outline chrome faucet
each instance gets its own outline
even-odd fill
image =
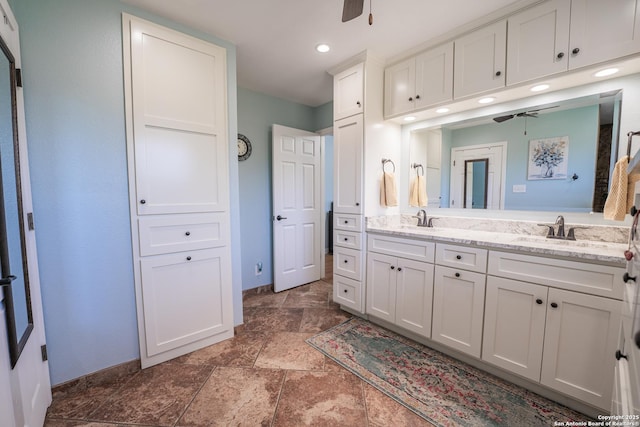
[[[563,216],[559,215],[556,219],[555,223],[558,227],[558,229],[556,235],[557,238],[565,238],[565,221]]]

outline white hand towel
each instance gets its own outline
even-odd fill
[[[380,202],[381,206],[385,207],[389,207],[398,206],[397,189],[395,175],[392,173],[383,172],[380,188]]]
[[[410,206],[417,207],[426,207],[428,203],[428,198],[426,190],[426,180],[423,176],[418,175],[414,180],[411,187],[410,192]]]

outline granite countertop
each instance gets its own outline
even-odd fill
[[[617,243],[604,241],[578,240],[574,241],[555,239],[548,239],[543,236],[468,229],[438,227],[428,228],[405,223],[386,224],[367,222],[366,232],[430,240],[435,242],[471,245],[484,247],[488,249],[516,251],[552,257],[557,256],[567,258],[574,258],[578,261],[596,261],[602,263],[612,263],[621,266],[625,265],[624,251],[629,247],[626,243]]]

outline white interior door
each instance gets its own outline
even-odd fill
[[[487,209],[504,209],[504,199],[506,168],[506,141],[492,144],[468,146],[457,148],[452,148],[451,186],[450,193],[450,207],[455,208],[464,208],[465,165],[465,161],[469,160],[484,159],[488,159],[487,196]],[[471,208],[471,202],[466,205]]]
[[[285,290],[321,279],[321,249],[322,245],[321,234],[321,156],[320,135],[274,124],[272,145],[273,151],[272,165],[273,175],[273,204],[274,288],[276,292]]]
[[[0,426],[43,426],[47,408],[51,401],[51,390],[48,365],[42,351],[45,341],[34,229],[29,226],[29,215],[32,211],[32,207],[24,114],[24,104],[22,88],[16,86],[15,69],[20,67],[20,56],[17,24],[6,0],[0,0],[0,11],[4,17],[4,23],[0,24],[0,35],[3,41],[0,53],[0,296],[2,300],[0,304]]]

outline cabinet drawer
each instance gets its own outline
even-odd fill
[[[334,274],[345,276],[351,279],[361,281],[362,279],[362,260],[363,252],[357,250],[346,248],[336,247],[334,250]]]
[[[229,231],[228,222],[225,214],[174,215],[163,217],[139,218],[139,235],[140,255],[145,256],[162,254],[190,250],[201,249],[224,246],[229,243]]]
[[[337,275],[335,275],[333,279],[333,298],[334,302],[350,308],[359,312],[364,312],[363,299],[363,289],[362,282]]]
[[[334,230],[341,230],[358,232],[362,232],[363,220],[363,215],[334,213]]]
[[[418,261],[433,263],[434,261],[435,244],[424,240],[415,240],[382,235],[377,235],[369,234],[368,241],[368,250],[374,252],[397,256]]]
[[[488,251],[484,249],[438,243],[436,246],[436,264],[438,264],[482,273],[486,272],[487,257]]]
[[[362,233],[345,231],[340,230],[336,230],[334,234],[334,245],[349,248],[360,250],[362,249]]]
[[[523,254],[489,251],[488,274],[580,292],[617,299],[622,299],[623,289],[623,268],[582,262],[535,256]]]

